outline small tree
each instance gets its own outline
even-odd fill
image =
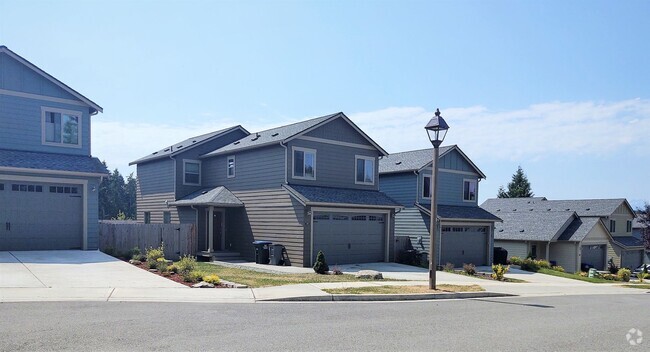
[[[644,246],[646,251],[650,251],[650,203],[645,203],[645,206],[643,208],[637,209],[637,218],[638,222],[642,225],[641,238],[643,240]]]
[[[329,268],[325,260],[325,257],[322,251],[318,251],[317,258],[315,263],[313,267],[314,271],[319,274],[325,274],[328,270],[329,272]]]
[[[532,191],[530,183],[521,166],[519,166],[516,172],[512,177],[512,181],[506,186],[508,187],[507,192],[502,185],[500,187],[497,194],[497,198],[512,198],[533,197],[534,195]]]

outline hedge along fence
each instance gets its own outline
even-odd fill
[[[170,259],[177,259],[186,254],[195,255],[197,251],[197,236],[194,224],[150,224],[136,223],[132,221],[100,221],[99,230],[99,249],[102,251],[111,250],[115,253],[123,253],[129,251],[135,247],[139,247],[143,254],[147,248],[158,247],[164,242],[164,248],[165,258]]]

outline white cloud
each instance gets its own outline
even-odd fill
[[[442,115],[451,127],[444,144],[457,144],[475,158],[503,160],[538,159],[551,154],[608,155],[622,150],[639,152],[647,150],[650,145],[647,135],[650,130],[650,99],[632,99],[618,102],[556,102],[532,105],[527,108],[509,111],[494,111],[482,106],[463,108],[446,108],[442,110]],[[424,127],[434,113],[419,107],[392,107],[376,111],[350,114],[350,118],[387,150],[393,152],[430,147]]]

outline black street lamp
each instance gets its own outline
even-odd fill
[[[443,141],[449,128],[446,122],[441,115],[439,109],[437,109],[434,116],[425,127],[425,129],[434,148],[433,161],[432,159],[431,198],[430,236],[429,253],[429,287],[432,291],[436,289],[436,278],[437,260],[436,242],[438,230],[437,221],[437,196],[438,170],[439,148]]]

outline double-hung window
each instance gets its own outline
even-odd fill
[[[42,121],[43,127],[42,143],[44,144],[74,147],[81,147],[81,112],[69,111],[60,109],[43,107],[42,110]]]
[[[476,201],[477,197],[477,181],[475,180],[464,180],[463,185],[463,200],[466,201]]]
[[[300,179],[305,179],[316,180],[316,150],[304,148],[294,147],[293,150],[293,178]]]
[[[614,220],[610,220],[610,224],[609,229],[611,234],[612,233],[616,232],[616,221]]]
[[[632,232],[632,222],[631,220],[627,220],[626,232],[628,233]]]
[[[423,176],[422,195],[423,198],[431,198],[432,179],[431,176]]]
[[[235,156],[231,156],[227,157],[227,178],[231,178],[235,177]]]
[[[355,156],[355,163],[356,169],[355,184],[362,184],[373,185],[375,177],[375,159],[371,157],[359,156]]]
[[[183,172],[184,176],[183,183],[185,185],[200,185],[201,181],[201,176],[200,172],[201,168],[201,162],[196,160],[183,160]]]

